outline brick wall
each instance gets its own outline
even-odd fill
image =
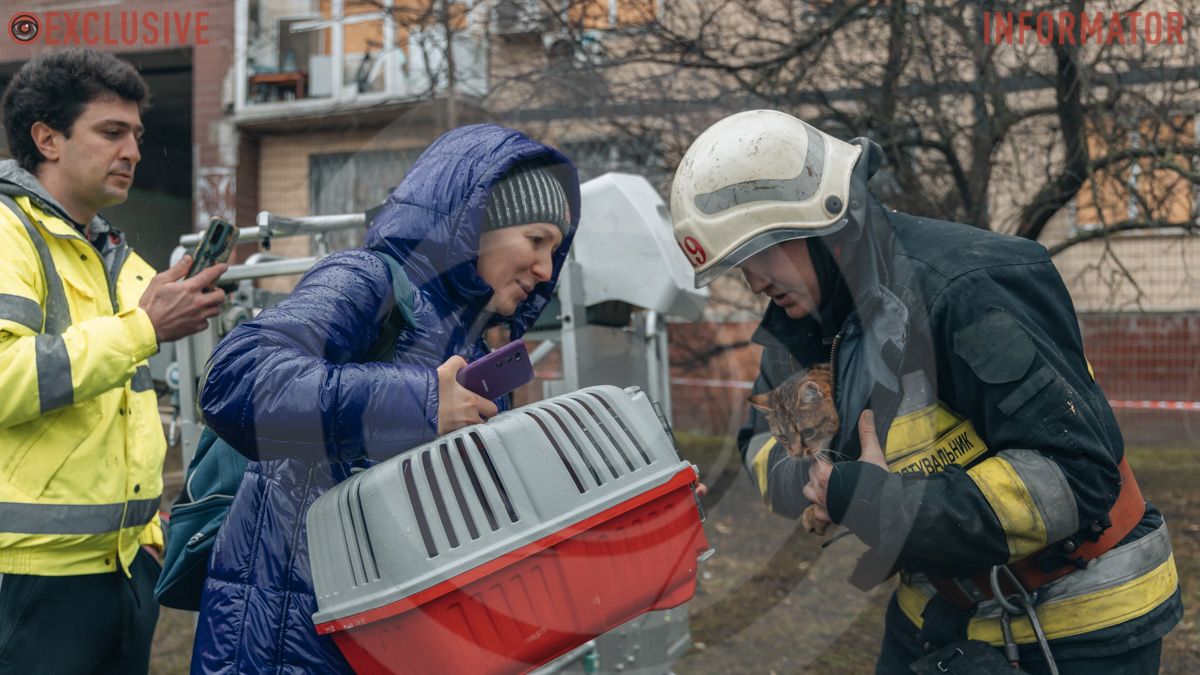
[[[201,230],[206,223],[208,214],[232,217],[236,210],[238,149],[236,136],[224,108],[224,82],[233,69],[234,51],[234,0],[194,0],[184,3],[173,0],[123,0],[119,3],[101,2],[65,3],[32,0],[25,2],[3,3],[10,12],[4,14],[5,22],[19,9],[43,17],[49,12],[77,12],[76,22],[87,12],[111,15],[110,21],[120,22],[120,13],[138,13],[139,19],[148,12],[190,13],[189,22],[197,20],[198,13],[206,13],[205,44],[195,44],[195,31],[189,28],[186,43],[177,42],[149,44],[147,34],[140,35],[136,43],[128,45],[81,45],[104,51],[127,55],[183,48],[192,48],[192,117],[191,142],[193,149],[193,227]],[[50,26],[43,26],[42,36],[29,43],[20,43],[9,37],[6,22],[0,37],[0,63],[27,61],[37,54],[65,48],[45,43]],[[54,35],[65,35],[60,29]]]
[[[1087,355],[1093,366],[1097,380],[1112,404],[1128,444],[1185,447],[1200,447],[1200,314],[1085,314],[1079,318]]]
[[[341,130],[266,135],[254,140],[258,162],[256,168],[259,209],[286,216],[302,216],[311,214],[309,174],[309,158],[313,155],[366,151],[423,149],[434,139],[424,130],[414,130],[409,133],[394,130],[361,129],[349,131]],[[310,243],[308,237],[295,237],[272,242],[272,252],[290,257],[302,257],[310,255]],[[270,278],[259,283],[262,288],[279,291],[288,291],[294,286],[299,276]]]
[[[1200,313],[1177,314],[1083,314],[1080,319],[1085,349],[1098,381],[1114,409],[1128,445],[1200,447]],[[755,323],[715,323],[670,324],[674,420],[677,428],[720,434],[735,433],[747,415],[748,384],[756,376],[761,349],[753,345],[726,350],[705,365],[695,364],[694,356],[717,344],[736,344],[749,338]]]
[[[716,323],[711,322],[669,324],[673,419],[675,428],[721,434],[733,434],[744,422],[749,409],[746,400],[750,393],[749,384],[756,377],[762,347],[748,343],[757,322]],[[712,353],[715,345],[726,346],[716,353]]]

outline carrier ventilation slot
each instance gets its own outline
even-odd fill
[[[429,558],[437,557],[438,554],[427,519],[417,488],[412,466],[412,460],[407,458],[402,462],[402,472],[405,485],[419,530]]]
[[[625,463],[630,472],[635,470],[634,465],[630,458],[609,430],[607,425],[600,419],[589,405],[580,399],[575,399],[577,403],[582,406],[595,422],[615,449]]]
[[[479,533],[462,490],[461,484],[454,469],[448,443],[442,443],[439,447],[440,455],[458,506],[468,530],[468,534],[473,541],[479,538]]]
[[[442,493],[440,485],[433,468],[432,451],[427,450],[421,453],[423,468],[434,500],[435,506],[451,549],[459,547],[458,538],[450,518]]]
[[[540,428],[555,450],[578,490],[581,494],[585,492],[585,488],[575,470],[549,429],[540,418],[530,412],[525,413],[534,420]]]
[[[596,399],[604,407],[624,433],[629,440],[632,446],[636,449],[647,465],[651,464],[652,462],[644,448],[638,441],[629,428],[604,397],[594,392],[589,392],[589,395]]]
[[[502,500],[511,522],[518,522],[518,516],[510,498],[509,494],[499,476],[489,452],[484,445],[481,439],[477,433],[473,432],[469,434],[486,466],[489,473]]]
[[[337,515],[341,526],[340,529],[342,533],[344,549],[347,562],[347,567],[350,572],[352,585],[356,587],[360,584],[356,571],[356,566],[354,563],[354,547],[350,539],[350,527],[347,509],[343,507],[337,510]]]
[[[570,442],[576,452],[589,471],[596,485],[603,485],[604,481],[587,454],[579,444],[574,433],[570,430],[560,417],[552,410],[546,407],[545,412],[556,422]]]
[[[360,552],[356,540],[357,533],[354,526],[348,494],[337,511],[341,524],[341,529],[348,568],[350,572],[352,584],[356,587],[365,583],[365,574],[362,570],[362,563],[360,557]]]
[[[602,459],[615,480],[620,475],[605,451],[603,447],[592,434],[575,412],[568,406],[560,402],[556,403],[556,405],[567,412],[574,421],[577,427],[581,429],[587,437],[590,445]]]
[[[478,475],[472,462],[468,455],[466,447],[461,437],[455,437],[454,443],[467,472],[475,494],[483,510],[489,526],[492,531],[497,531],[499,527],[494,511],[482,488]]]
[[[364,584],[379,580],[380,576],[369,531],[366,524],[365,514],[361,498],[362,482],[356,482],[354,486],[345,492],[345,501],[343,512],[349,514],[350,520],[350,530],[353,535],[354,545],[358,555],[362,580]],[[358,574],[354,574],[357,580]],[[355,557],[351,556],[352,562]]]

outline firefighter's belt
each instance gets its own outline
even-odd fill
[[[1032,592],[1087,565],[1091,561],[1112,549],[1136,527],[1145,513],[1145,501],[1127,460],[1123,458],[1119,465],[1121,484],[1120,493],[1109,514],[1111,524],[1096,541],[1084,541],[1073,551],[1068,551],[1075,557],[1067,557],[1068,563],[1049,571],[1042,569],[1038,559],[1049,549],[1042,549],[1009,565],[1025,590]],[[965,580],[931,577],[930,581],[940,594],[955,605],[967,609],[993,597],[987,572],[983,572]],[[1001,584],[1001,589],[1007,594],[1017,592],[1005,579]],[[1054,543],[1052,547],[1061,547],[1063,543]]]

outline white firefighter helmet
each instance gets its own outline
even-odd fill
[[[709,127],[690,145],[675,174],[671,191],[671,209],[676,240],[693,267],[698,289],[767,247],[786,240],[830,234],[845,225],[853,170],[863,148],[833,137],[788,114],[768,109],[732,114]]]

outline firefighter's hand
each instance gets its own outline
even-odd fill
[[[466,360],[457,355],[451,357],[437,368],[439,385],[438,420],[438,434],[442,435],[464,427],[484,422],[488,418],[495,416],[498,412],[497,406],[491,401],[478,395],[459,384],[456,379],[457,372],[467,365]]]
[[[813,525],[820,524],[827,526],[832,522],[826,507],[827,491],[829,479],[833,467],[833,463],[822,455],[815,455],[809,467],[809,479],[802,492],[806,499],[811,503],[812,507],[806,510],[807,518],[813,521]],[[806,522],[806,527],[810,526]]]
[[[218,279],[229,267],[222,262],[199,273],[191,279],[184,280],[192,259],[191,255],[186,255],[169,269],[154,276],[139,301],[139,305],[149,316],[159,343],[170,342],[205,330],[208,325],[208,319],[218,314],[225,299],[225,292],[214,287]]]
[[[833,469],[832,463],[818,455],[809,468],[809,480],[803,489],[804,496],[819,508],[814,515],[818,521],[824,520],[828,522],[827,499],[828,482]],[[876,465],[887,470],[887,465],[883,451],[879,443],[874,423],[873,412],[866,409],[859,418],[858,429],[861,448],[860,461]]]
[[[880,445],[876,431],[872,410],[866,410],[860,415],[858,427],[861,450],[859,461],[870,463],[887,470],[888,468],[884,453]]]

